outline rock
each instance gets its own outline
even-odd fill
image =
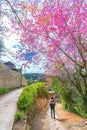
[[[84,125],[87,125],[87,121],[86,122],[85,120]]]

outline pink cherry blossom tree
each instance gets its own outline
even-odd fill
[[[9,4],[16,15],[17,19],[21,22],[15,24],[15,21],[12,21],[14,27],[20,35],[20,44],[25,47],[25,50],[19,50],[17,56],[19,59],[23,59],[24,54],[28,54],[30,51],[35,52],[35,54],[33,57],[33,59],[39,62],[44,55],[45,59],[46,59],[45,66],[47,70],[53,73],[53,72],[57,74],[62,74],[60,73],[66,70],[69,72],[73,72],[71,71],[77,72],[78,70],[78,73],[82,79],[84,84],[83,91],[86,89],[87,83],[87,6],[86,1],[80,0],[75,1],[73,0],[51,0],[45,0],[41,6],[41,7],[36,5],[24,2],[21,5],[20,9],[23,10],[20,17],[16,14],[14,10],[14,6],[11,6],[11,4]],[[26,64],[27,65],[31,63],[31,62],[28,58]],[[14,5],[17,6],[17,4]],[[21,21],[20,19],[21,16]]]
[[[6,0],[10,8],[11,12],[12,13],[8,12],[9,16],[9,18],[12,22],[12,26],[20,37],[19,41],[21,46],[17,52],[17,56],[16,57],[20,60],[24,60],[27,62],[23,65],[28,66],[32,63],[36,64],[40,63],[43,58],[45,71],[53,75],[57,75],[59,80],[61,81],[64,92],[64,94],[67,90],[67,95],[65,96],[70,95],[68,99],[68,104],[73,106],[73,102],[72,97],[73,96],[69,94],[75,93],[74,94],[80,93],[77,95],[81,95],[83,101],[81,105],[86,104],[85,108],[87,114],[87,90],[86,92],[87,86],[87,4],[86,0],[45,0],[39,4],[38,0],[32,3],[19,0],[16,2],[15,0],[11,1],[12,0]]]
[[[60,55],[61,56],[67,69],[73,68],[74,69],[76,65],[78,69],[78,71],[83,80],[84,84],[84,90],[86,89],[87,83],[87,42],[86,35],[87,37],[87,27],[86,29],[87,22],[87,18],[86,20],[87,14],[87,5],[84,1],[80,0],[75,1],[71,0],[71,1],[66,0],[68,1],[63,2],[65,1],[48,1],[44,3],[42,8],[38,15],[37,14],[33,14],[34,20],[35,18],[35,24],[40,27],[39,28],[40,34],[42,34],[43,38],[48,45],[49,43],[49,56],[50,60],[54,59],[55,65],[59,59],[58,55]],[[49,63],[53,64],[51,62]]]

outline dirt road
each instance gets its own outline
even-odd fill
[[[33,118],[32,123],[32,130],[66,130],[63,126],[61,122],[58,121],[58,117],[56,114],[56,119],[51,118],[50,116],[50,112],[49,107],[45,108],[44,109],[44,110]]]
[[[20,89],[13,91],[1,97],[0,98],[0,130],[12,130],[13,123],[14,121],[14,117],[16,110],[17,106],[16,105],[18,98],[21,93],[23,89],[21,87]]]

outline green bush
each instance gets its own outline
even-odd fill
[[[45,87],[45,83],[37,82],[38,83],[34,83],[27,87],[25,87],[22,93],[19,98],[18,102],[17,103],[19,111],[20,110],[24,110],[25,112],[28,108],[28,111],[32,112],[34,103],[36,98],[38,97],[43,98],[41,97],[46,98],[47,98],[47,91]]]
[[[19,111],[16,111],[15,118],[15,122],[17,122],[23,119],[24,117],[24,116],[23,112]]]
[[[9,89],[7,88],[0,88],[0,95],[2,95],[9,92]]]
[[[52,87],[55,91],[57,96],[58,94],[59,96],[59,97],[61,101],[61,102],[63,105],[63,107],[69,111],[73,112],[83,117],[87,118],[87,89],[83,94],[83,95],[80,94],[76,88],[77,87],[73,87],[71,90],[71,83],[69,87],[68,85],[69,85],[68,83],[67,86],[64,87],[63,85],[65,85],[56,77],[52,79]]]
[[[17,105],[18,103],[18,108],[21,110],[26,110],[29,106],[29,110],[33,104],[34,100],[34,96],[31,91],[31,86],[30,89],[29,88],[27,92],[25,88],[24,90],[20,97],[19,98],[18,102]],[[30,91],[29,92],[29,90],[30,90]]]
[[[39,83],[41,84],[38,84],[37,92],[37,96],[40,98],[48,98],[48,94],[47,90],[44,85],[44,83]]]
[[[31,85],[33,82],[31,79],[26,79],[28,85]]]

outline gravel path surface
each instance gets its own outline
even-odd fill
[[[50,116],[50,111],[48,105],[47,107],[42,110],[44,111],[42,111],[33,118],[32,123],[32,130],[87,130],[87,120],[84,119],[81,123],[77,122],[76,126],[75,123],[73,125],[73,120],[71,120],[71,124],[67,121],[73,118],[71,117],[74,117],[74,119],[76,118],[77,120],[77,115],[73,114],[73,116],[72,115],[72,113],[65,112],[67,111],[62,110],[62,107],[61,109],[59,105],[58,108],[57,107],[59,118],[56,114],[56,119],[52,119]],[[23,89],[21,89],[23,88],[16,90],[9,93],[1,97],[0,98],[0,130],[12,130],[12,128],[14,120],[14,116],[17,108],[16,104],[18,100],[18,98],[21,93]],[[71,127],[66,126],[68,127],[64,128],[64,124],[60,121],[63,119],[64,119],[67,118],[67,120],[65,120],[65,123]],[[71,114],[71,116],[69,115]],[[80,116],[79,118],[81,118]]]
[[[19,96],[21,93],[23,89],[21,88],[19,89],[18,89],[7,94],[1,97],[0,98],[0,130],[12,130],[12,128],[14,120],[14,116],[17,108],[16,104]]]
[[[34,117],[32,121],[32,130],[66,130],[63,126],[61,122],[59,120],[58,122],[58,118],[57,114],[55,119],[52,119],[50,116],[50,111],[48,107],[46,108],[44,108],[44,110]]]

